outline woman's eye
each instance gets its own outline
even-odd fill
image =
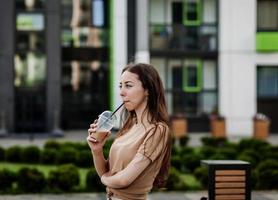
[[[122,85],[119,85],[120,90],[122,87]]]
[[[133,86],[131,85],[126,85],[127,88],[131,88]]]

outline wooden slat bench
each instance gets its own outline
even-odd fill
[[[208,167],[208,199],[211,200],[251,200],[251,196],[250,173],[251,167],[248,162],[237,160],[202,160],[201,162],[204,166]]]

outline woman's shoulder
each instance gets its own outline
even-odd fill
[[[169,126],[164,122],[156,122],[158,123],[154,123],[153,125],[155,132],[157,132],[161,134],[169,134]]]

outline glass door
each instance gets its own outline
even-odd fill
[[[14,119],[15,121],[15,131],[20,133],[25,132],[44,132],[46,129],[46,74],[45,31],[45,0],[15,0],[15,42],[14,65],[14,77],[15,99]]]
[[[62,65],[62,127],[64,130],[71,129],[87,129],[89,123],[93,121],[104,110],[109,109],[109,100],[108,75],[109,71],[108,62],[108,14],[108,0],[62,0],[62,13],[61,20],[62,24],[61,31]]]

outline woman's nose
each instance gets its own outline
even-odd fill
[[[123,97],[125,96],[125,93],[123,87],[120,91],[120,96]]]

